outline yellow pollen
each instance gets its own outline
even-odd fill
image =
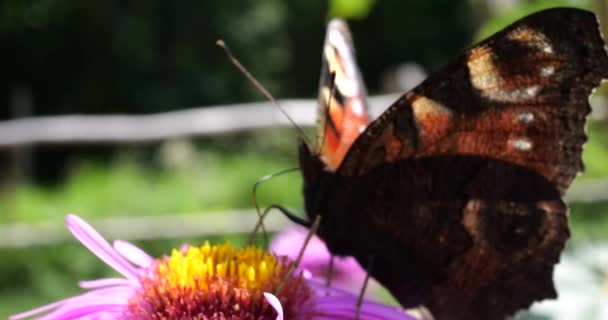
[[[208,288],[210,277],[231,278],[236,279],[240,287],[248,289],[256,289],[273,278],[280,274],[282,266],[275,257],[259,248],[249,247],[242,249],[235,249],[228,243],[221,245],[211,245],[206,241],[201,247],[190,247],[186,250],[173,250],[170,257],[158,264],[158,273],[167,289],[176,288]]]
[[[128,319],[219,319],[218,316],[223,319],[275,319],[276,313],[264,298],[263,292],[274,292],[282,283],[282,289],[276,294],[284,308],[286,319],[292,319],[301,312],[302,308],[311,308],[313,293],[301,274],[294,276],[282,282],[293,263],[284,257],[276,257],[261,249],[253,247],[235,249],[228,243],[220,245],[211,245],[207,241],[202,246],[173,250],[171,254],[157,260],[140,281],[142,288],[129,300]]]

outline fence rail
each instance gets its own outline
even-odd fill
[[[253,210],[243,209],[220,212],[211,212],[182,214],[167,214],[150,216],[124,215],[114,216],[92,220],[92,225],[108,239],[119,239],[132,241],[137,240],[147,240],[174,239],[192,237],[204,237],[228,234],[246,234],[252,231],[257,221],[257,213]],[[0,224],[0,248],[21,248],[35,246],[46,246],[66,241],[72,238],[62,221],[58,219],[54,221],[49,221],[34,223]],[[269,214],[264,223],[267,232],[275,232],[291,223],[278,212]]]
[[[0,148],[9,148],[38,144],[120,143],[151,142],[185,136],[208,135],[275,126],[291,126],[284,116],[267,102],[223,106],[215,106],[147,115],[114,115],[92,116],[73,115],[25,118],[4,121],[0,121]],[[253,210],[235,210],[223,212],[212,212],[193,214],[169,214],[157,216],[115,216],[94,221],[94,226],[109,238],[130,240],[167,239],[195,236],[205,236],[234,233],[248,233],[256,222],[257,216]],[[62,223],[58,221],[29,224],[0,224],[0,248],[13,248],[52,244],[69,239],[69,235]],[[566,200],[571,203],[580,203],[608,201],[608,179],[576,181],[566,196]],[[316,100],[292,100],[279,101],[298,125],[307,126],[314,125]],[[397,94],[370,97],[371,114],[375,117],[397,98]],[[594,97],[592,119],[603,120],[608,118],[607,99]],[[277,231],[288,223],[285,218],[277,214],[269,216],[265,224],[268,231]]]
[[[186,136],[208,135],[276,126],[291,126],[286,118],[268,102],[257,102],[242,104],[201,107],[192,109],[145,115],[73,115],[24,118],[5,121],[0,121],[0,147],[12,147],[31,144],[67,144],[90,143],[127,143],[156,141]],[[316,101],[309,99],[290,99],[279,102],[298,125],[309,126],[315,124]],[[376,115],[398,98],[398,94],[377,96],[370,98],[371,112]]]
[[[111,217],[93,220],[92,224],[105,236],[110,239],[137,240],[175,239],[189,237],[206,237],[225,234],[245,234],[250,233],[257,221],[257,215],[254,210],[247,209],[218,212],[207,212],[184,214],[168,214],[149,216],[143,216],[115,215]],[[15,248],[50,245],[72,239],[62,222],[58,221],[26,224],[22,223],[0,225],[0,248]],[[588,203],[604,201],[608,201],[608,179],[576,181],[566,196],[566,201],[570,203]],[[275,232],[280,230],[291,223],[279,211],[269,214],[265,221],[266,231]]]
[[[0,121],[0,148],[16,147],[33,144],[125,143],[151,142],[185,136],[208,135],[276,126],[291,126],[286,118],[268,102],[202,107],[184,110],[145,115],[75,115],[22,118],[12,120]],[[315,124],[316,101],[311,99],[287,99],[279,102],[298,125],[309,126]],[[377,116],[399,97],[398,93],[369,97],[372,117]],[[592,119],[608,119],[606,98],[594,97]]]

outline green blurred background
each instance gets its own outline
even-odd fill
[[[0,121],[25,116],[80,114],[144,114],[212,105],[264,101],[258,91],[228,62],[223,52],[215,47],[215,40],[222,37],[247,67],[278,98],[315,98],[318,84],[321,48],[327,20],[335,16],[348,19],[353,34],[359,62],[371,95],[394,91],[400,85],[395,79],[396,69],[432,72],[472,44],[525,14],[547,7],[563,5],[599,10],[606,7],[602,1],[450,0],[343,0],[321,1],[239,0],[211,1],[97,1],[7,0],[0,2],[0,82]],[[0,149],[0,226],[24,225],[23,232],[32,224],[62,225],[65,214],[73,211],[91,221],[117,216],[161,216],[173,213],[187,215],[251,207],[251,187],[261,176],[297,166],[296,129],[269,128],[235,133],[138,144],[39,145]],[[44,239],[44,245],[0,244],[0,318],[78,292],[75,281],[113,274],[86,250],[68,238],[64,237]],[[608,241],[608,197],[571,203],[572,235],[571,247]],[[588,127],[590,139],[583,155],[588,170],[576,182],[608,180],[608,117],[594,119]],[[259,197],[261,204],[280,203],[299,209],[302,204],[299,173],[274,179],[264,185]],[[190,238],[152,239],[135,242],[157,256],[186,241],[198,242],[207,237],[203,235]],[[244,234],[230,234],[211,237],[243,243]],[[12,101],[25,95],[29,102],[28,110],[19,110]]]

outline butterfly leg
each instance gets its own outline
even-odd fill
[[[373,256],[369,256],[368,258],[368,262],[366,270],[366,275],[356,303],[356,320],[360,320],[360,313],[365,293],[365,292],[367,288],[370,276],[371,271],[373,267],[374,258]]]
[[[313,224],[312,223],[301,218],[297,215],[293,213],[286,208],[280,205],[276,204],[273,204],[268,207],[268,209],[275,209],[280,211],[281,212],[292,222],[305,227],[307,228],[311,228]]]
[[[252,200],[255,208],[258,215],[258,220],[254,229],[251,233],[248,243],[251,245],[258,230],[262,229],[266,243],[268,243],[267,233],[264,226],[263,221],[268,212],[274,208],[281,206],[277,205],[272,205],[266,208],[263,213],[260,212],[260,208],[258,202],[257,190],[263,182],[267,181],[274,177],[276,177],[290,173],[299,170],[299,168],[292,168],[268,175],[262,177],[255,182],[252,189]],[[298,216],[289,213],[289,211],[281,207],[284,210],[281,210],[290,220],[295,221],[291,218]]]
[[[334,255],[330,253],[330,257],[329,261],[327,274],[326,279],[326,287],[330,288],[333,275],[334,267],[334,260],[335,256]]]
[[[263,212],[259,214],[259,217],[256,225],[250,235],[248,242],[248,244],[252,244],[255,236],[261,227],[265,236],[266,234],[263,225],[263,221],[269,212],[274,209],[278,210],[286,216],[292,222],[305,227],[309,229],[312,225],[311,223],[301,218],[284,207],[280,205],[276,204],[272,204],[267,207]]]
[[[320,224],[321,216],[317,215],[311,226],[308,234],[301,248],[295,261],[291,265],[281,282],[277,287],[275,291],[275,295],[279,293],[283,286],[292,275],[295,270],[300,263],[303,257],[306,248],[312,237],[316,232]]]

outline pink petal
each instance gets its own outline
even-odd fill
[[[94,254],[109,266],[127,278],[133,280],[137,280],[138,271],[115,250],[99,233],[82,219],[75,215],[69,214],[66,218],[67,226],[74,236],[77,239]]]
[[[115,249],[125,258],[134,264],[142,268],[147,268],[153,263],[154,259],[149,255],[141,249],[134,245],[126,241],[116,240],[113,244]]]
[[[65,303],[65,300],[61,300],[56,302],[39,307],[28,311],[17,314],[12,315],[7,319],[12,320],[16,320],[26,318],[28,318],[32,316],[55,308]]]
[[[265,292],[263,293],[267,301],[276,311],[278,315],[277,316],[276,320],[283,320],[283,311],[282,306],[280,302],[277,297],[270,293]]]
[[[139,283],[134,283],[133,281],[121,278],[106,278],[104,279],[90,280],[80,281],[79,286],[84,289],[92,289],[104,287],[115,286],[139,286]]]

